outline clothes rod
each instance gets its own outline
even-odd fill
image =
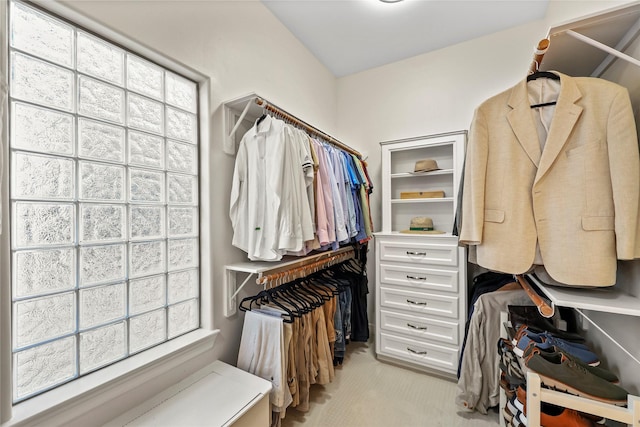
[[[314,268],[324,265],[327,265],[337,261],[343,261],[355,257],[355,249],[351,246],[346,246],[333,251],[325,252],[301,258],[300,260],[289,262],[284,265],[275,267],[266,271],[260,273],[255,282],[261,286],[283,274],[295,272],[300,272],[307,267]]]
[[[361,153],[344,144],[327,134],[299,119],[278,107],[261,98],[258,97],[254,99],[256,103],[265,109],[283,117],[284,119],[302,127],[307,130],[307,131],[320,137],[343,150],[357,156],[358,158],[362,159]]]

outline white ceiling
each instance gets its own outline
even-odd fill
[[[378,0],[261,0],[272,13],[335,75],[340,77],[428,52],[543,18],[546,12],[548,0],[405,0],[398,3],[384,3]]]

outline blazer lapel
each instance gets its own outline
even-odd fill
[[[536,128],[531,115],[530,107],[525,79],[512,88],[511,95],[507,104],[513,109],[507,115],[507,120],[509,121],[511,128],[522,147],[535,166],[538,167],[541,156],[541,150]]]
[[[562,149],[582,112],[583,108],[575,104],[582,96],[579,89],[571,77],[558,73],[561,78],[561,87],[551,125],[545,146],[540,161],[534,184],[542,178],[553,164]]]

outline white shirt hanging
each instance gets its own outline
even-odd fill
[[[279,225],[278,213],[280,210],[284,161],[285,142],[283,128],[284,122],[267,116],[259,125],[253,127],[243,136],[238,149],[232,183],[229,212],[234,232],[232,244],[248,253],[249,259],[273,261],[281,259],[282,255],[275,250]]]

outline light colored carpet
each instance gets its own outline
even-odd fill
[[[350,343],[347,347],[347,356],[342,366],[336,367],[336,377],[333,382],[326,386],[312,385],[310,392],[310,410],[306,414],[293,409],[287,410],[286,417],[282,423],[282,427],[310,426],[343,427],[411,427],[415,426],[430,427],[495,427],[499,425],[497,412],[490,412],[487,416],[476,413],[461,412],[455,404],[455,394],[456,384],[450,381],[376,360],[374,344],[370,343]]]

